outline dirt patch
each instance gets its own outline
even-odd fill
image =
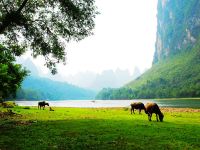
[[[161,111],[166,112],[200,112],[200,109],[186,108],[173,108],[163,107],[162,106]]]
[[[166,112],[200,112],[200,109],[190,108],[180,108],[166,107],[160,107],[161,111]],[[131,109],[128,107],[113,107],[111,108],[93,108],[97,111],[100,111],[105,110],[103,111],[116,110],[121,110],[128,111]]]
[[[30,120],[28,121],[17,121],[16,120],[15,125],[21,126],[30,125],[35,122],[32,121]]]

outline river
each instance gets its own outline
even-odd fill
[[[164,107],[174,107],[187,108],[185,107],[192,108],[200,108],[200,99],[183,99],[163,100],[165,99],[159,100],[145,100],[141,99],[139,100],[66,100],[52,101],[48,101],[50,105],[50,106],[59,107],[73,107],[88,108],[92,108],[111,107],[129,107],[132,102],[142,102],[145,104],[148,102],[154,102],[158,104],[159,106]],[[39,101],[14,101],[20,106],[37,106],[38,102]]]

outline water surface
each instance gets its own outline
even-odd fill
[[[73,107],[88,108],[92,108],[111,107],[129,107],[132,102],[142,102],[145,104],[148,102],[154,102],[158,104],[159,106],[164,107],[174,107],[187,108],[185,107],[192,108],[200,108],[200,99],[187,99],[161,100],[144,100],[140,99],[142,100],[66,100],[52,101],[48,101],[50,105],[50,106],[59,107]],[[14,101],[20,106],[37,106],[38,102],[39,101]]]

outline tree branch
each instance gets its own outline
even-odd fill
[[[18,23],[15,21],[17,20],[12,20],[18,15],[20,15],[20,13],[25,6],[28,1],[29,0],[24,0],[20,7],[19,8],[16,12],[14,11],[9,12],[11,13],[8,12],[3,19],[1,24],[0,25],[0,34],[2,34],[5,30],[11,23],[12,22]],[[5,3],[3,2],[5,1],[1,0],[3,4]],[[6,9],[5,5],[4,6]]]
[[[3,19],[0,25],[0,34],[2,34],[9,25],[11,21],[9,19],[10,13],[7,13],[5,17]]]
[[[20,13],[21,11],[25,6],[28,1],[29,0],[24,0],[23,2],[17,11],[17,13]]]
[[[9,13],[9,12],[3,0],[1,0],[4,7],[7,13]]]

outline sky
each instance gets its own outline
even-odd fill
[[[96,25],[94,31],[94,35],[90,36],[79,42],[71,42],[67,45],[66,50],[67,54],[66,58],[66,65],[58,64],[58,74],[65,76],[72,74],[76,74],[80,72],[84,72],[89,71],[96,73],[100,73],[105,70],[115,70],[118,68],[123,70],[127,69],[131,72],[133,72],[134,68],[137,67],[142,71],[143,71],[151,67],[153,56],[155,49],[156,32],[157,22],[156,16],[157,10],[157,0],[96,0],[96,5],[100,14],[96,17],[95,22]],[[44,62],[42,58],[37,58],[32,61],[41,69],[43,73],[47,73],[48,69],[43,66]]]

